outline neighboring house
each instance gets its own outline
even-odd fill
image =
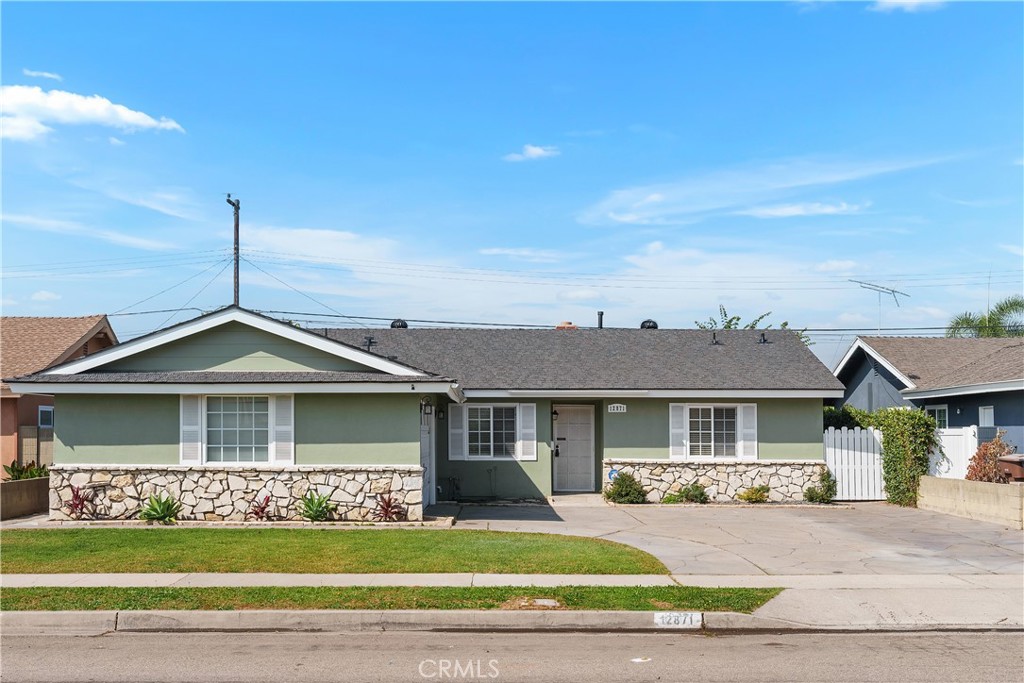
[[[559,492],[598,492],[613,469],[636,472],[658,501],[664,491],[698,480],[722,500],[751,485],[769,484],[774,500],[801,499],[805,488],[817,482],[822,468],[822,408],[824,399],[842,397],[843,388],[792,331],[629,329],[334,329],[311,331],[230,306],[81,360],[13,381],[14,388],[53,394],[61,417],[56,426],[52,516],[60,517],[72,483],[96,486],[98,507],[109,516],[131,516],[145,495],[165,490],[184,503],[183,518],[239,519],[255,499],[270,495],[277,515],[295,517],[297,500],[311,487],[332,498],[344,518],[364,518],[372,514],[377,494],[389,492],[416,518],[434,500],[485,499],[542,499]]]
[[[908,406],[924,409],[936,418],[939,428],[978,425],[980,440],[990,440],[999,428],[1007,431],[1006,440],[1021,449],[1024,444],[1024,338],[958,338],[866,337],[857,338],[833,372],[846,386],[844,398],[836,402],[837,406],[848,405],[870,411],[887,406]]]
[[[105,315],[76,317],[0,317],[0,377],[15,377],[40,371],[57,364],[93,353],[116,344],[117,339]],[[5,465],[21,457],[19,450],[19,427],[43,429],[48,437],[55,420],[52,397],[14,393],[6,383],[0,383],[0,459]],[[26,454],[28,460],[37,459],[37,453]]]

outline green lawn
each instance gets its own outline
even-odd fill
[[[33,573],[260,572],[293,573],[459,573],[588,574],[668,574],[666,567],[652,555],[625,545],[602,540],[559,535],[462,530],[382,529],[328,530],[312,529],[243,529],[90,528],[84,529],[0,530],[1,571],[6,574]]]
[[[448,587],[314,587],[296,588],[274,587],[246,588],[26,588],[4,589],[0,601],[0,609],[7,611],[42,610],[231,610],[256,609],[500,609],[523,598],[555,598],[567,609],[588,610],[674,610],[751,612],[781,592],[779,588],[627,587],[574,587],[553,588],[489,587],[460,588]]]

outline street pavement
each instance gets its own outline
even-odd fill
[[[1024,677],[1024,640],[1020,634],[774,634],[715,636],[678,634],[442,633],[249,633],[131,634],[117,633],[99,637],[4,636],[1,677],[7,683],[31,683],[103,681],[294,683],[342,681],[373,683],[456,680],[531,681],[537,683],[580,681],[635,683],[650,681],[705,681],[713,683],[744,681],[811,683],[830,682],[948,683],[953,682],[1019,683]]]

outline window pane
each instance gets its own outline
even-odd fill
[[[219,412],[221,410],[222,402],[220,397],[209,397],[207,400],[207,405],[208,411],[215,411]]]
[[[223,412],[233,412],[237,411],[237,399],[234,397],[222,397]]]
[[[254,450],[254,460],[257,462],[268,462],[269,459],[268,454],[268,448],[265,446],[256,446]]]
[[[208,461],[216,462],[221,461],[222,455],[221,456],[222,450],[218,447],[209,447],[207,451],[207,457]]]
[[[268,397],[254,397],[254,409],[258,412],[268,412],[268,404],[269,402]]]
[[[220,413],[209,413],[207,421],[207,426],[211,428],[220,428],[222,425],[222,417]]]
[[[269,417],[267,413],[256,413],[254,417],[254,426],[258,428],[267,428],[269,423],[268,422]]]
[[[255,429],[254,432],[254,444],[258,445],[267,446],[269,445],[269,431],[265,429]]]
[[[209,445],[221,445],[221,435],[220,430],[212,429],[207,431],[207,441]]]
[[[233,413],[225,413],[222,417],[222,424],[224,428],[229,429],[227,428],[233,429],[237,427],[238,419],[238,415]]]
[[[238,435],[238,441],[239,445],[249,446],[253,445],[253,432],[250,430],[239,430]]]

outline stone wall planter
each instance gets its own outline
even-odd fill
[[[253,502],[271,496],[270,512],[274,519],[300,521],[301,498],[309,491],[328,496],[337,507],[336,519],[351,521],[371,520],[378,494],[390,493],[405,508],[410,521],[422,521],[422,469],[417,466],[302,466],[286,468],[250,467],[122,466],[56,465],[51,468],[49,502],[50,520],[69,520],[67,506],[72,496],[71,487],[75,486],[92,491],[92,519],[113,520],[135,519],[151,494],[169,495],[183,504],[180,520],[221,521],[243,522]]]
[[[48,488],[49,480],[45,477],[17,480],[5,480],[0,483],[0,518],[5,520],[28,515],[47,512]]]
[[[666,460],[609,459],[604,461],[603,481],[606,487],[610,485],[609,473],[613,469],[636,477],[646,492],[648,503],[660,503],[663,497],[695,482],[703,487],[712,501],[721,502],[737,500],[735,495],[754,486],[766,485],[770,487],[769,501],[774,502],[791,502],[804,500],[804,491],[809,487],[818,485],[825,466],[824,462],[804,461],[695,462]]]

